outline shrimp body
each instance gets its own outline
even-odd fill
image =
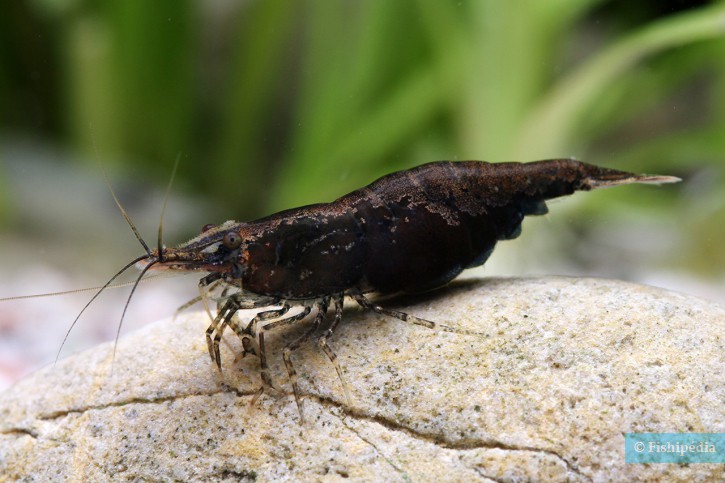
[[[672,179],[668,177],[637,175],[564,159],[527,163],[435,162],[385,176],[334,201],[287,210],[250,222],[228,222],[210,229],[180,247],[166,249],[161,257],[154,251],[158,266],[178,270],[203,270],[220,274],[226,282],[238,285],[255,294],[293,300],[314,299],[346,292],[377,293],[419,292],[445,285],[465,269],[481,265],[488,259],[498,241],[516,238],[521,233],[521,223],[526,215],[541,215],[548,212],[545,200],[599,187],[630,183],[661,183]],[[229,233],[235,234],[231,243],[225,243],[224,238]]]
[[[156,248],[140,259],[144,269],[194,270],[208,272],[199,286],[221,283],[228,291],[206,335],[211,358],[221,370],[219,342],[226,327],[231,327],[242,341],[244,352],[260,356],[264,386],[274,387],[268,372],[263,334],[270,329],[297,322],[316,310],[313,325],[304,335],[286,346],[283,355],[301,417],[302,409],[291,353],[319,327],[331,303],[335,304],[335,319],[317,342],[337,369],[349,405],[350,400],[343,372],[327,342],[342,316],[343,299],[349,296],[365,308],[423,326],[458,333],[471,333],[380,307],[367,299],[366,293],[422,292],[447,284],[467,268],[483,265],[499,241],[518,237],[524,216],[546,214],[546,200],[596,188],[633,183],[666,183],[680,181],[675,177],[642,175],[599,167],[566,158],[527,163],[435,162],[384,176],[371,184],[332,201],[283,211],[251,222],[229,221],[217,226],[207,226],[199,236],[175,248]],[[238,324],[233,316],[239,309],[279,306],[261,311],[247,325]],[[288,314],[292,305],[302,305],[302,311],[293,315]]]

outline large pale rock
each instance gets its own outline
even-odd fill
[[[112,366],[112,345],[106,344],[35,373],[0,396],[0,476],[11,479],[94,481],[121,480],[268,480],[280,478],[311,480],[363,479],[368,480],[521,480],[586,481],[648,479],[703,481],[723,477],[723,465],[624,464],[624,432],[725,432],[725,309],[689,296],[622,282],[592,279],[548,278],[544,279],[499,279],[463,282],[425,296],[392,300],[386,305],[481,335],[438,332],[349,307],[331,342],[349,382],[355,408],[346,408],[340,382],[330,361],[310,342],[292,355],[301,381],[307,425],[301,426],[293,396],[266,392],[251,408],[249,403],[259,386],[258,358],[233,359],[241,346],[230,331],[222,348],[225,376],[219,377],[208,356],[203,333],[209,322],[203,312],[163,321],[122,338]],[[308,327],[303,324],[267,334],[273,378],[278,386],[290,389],[281,357],[281,347]]]

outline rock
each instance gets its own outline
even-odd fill
[[[345,408],[342,387],[331,363],[312,341],[293,353],[308,422],[302,427],[293,396],[268,390],[250,407],[250,402],[260,385],[257,357],[233,361],[241,346],[231,331],[226,334],[222,348],[225,375],[221,378],[208,357],[204,334],[209,319],[201,312],[159,322],[120,339],[114,362],[112,342],[68,358],[25,379],[0,396],[0,475],[9,479],[66,480],[205,480],[235,481],[261,479],[464,480],[711,480],[722,476],[722,465],[624,464],[625,432],[725,432],[725,309],[687,295],[617,281],[570,278],[467,280],[423,296],[394,299],[383,305],[481,335],[438,332],[350,307],[330,343],[346,373],[355,408]],[[290,390],[280,350],[309,326],[304,323],[267,333],[269,361],[276,386]]]

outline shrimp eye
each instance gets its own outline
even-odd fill
[[[236,232],[229,232],[224,235],[222,242],[225,247],[232,250],[237,248],[242,244],[242,239],[240,235]]]
[[[207,224],[202,227],[201,232],[202,233],[206,232],[210,230],[215,227],[215,225],[210,223],[211,224]]]

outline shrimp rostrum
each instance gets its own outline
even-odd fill
[[[465,269],[484,264],[498,241],[517,238],[524,216],[547,214],[546,200],[596,188],[633,183],[668,183],[680,180],[673,177],[635,174],[604,168],[569,159],[558,159],[527,163],[435,162],[385,176],[332,202],[286,210],[251,222],[228,221],[217,226],[207,225],[199,236],[175,248],[158,247],[139,259],[144,270],[163,269],[208,272],[200,282],[200,288],[218,284],[229,288],[206,334],[210,357],[221,371],[219,343],[226,328],[230,327],[242,341],[244,352],[260,356],[262,387],[273,386],[266,361],[264,335],[266,331],[297,322],[314,313],[313,324],[304,334],[284,347],[283,357],[301,416],[303,411],[291,353],[314,334],[332,305],[335,317],[318,339],[318,344],[332,362],[340,378],[348,404],[349,397],[342,370],[327,342],[342,317],[343,300],[347,297],[369,310],[430,328],[467,333],[400,312],[386,309],[369,300],[370,294],[416,293],[446,285]],[[240,309],[262,309],[249,323],[241,324],[234,316]],[[302,306],[302,311],[289,315],[292,306]]]

